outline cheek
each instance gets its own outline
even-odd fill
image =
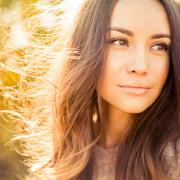
[[[104,58],[104,64],[102,76],[105,82],[110,81],[114,82],[113,83],[118,81],[118,79],[121,79],[122,74],[125,73],[127,67],[129,55],[128,53],[120,53],[112,48],[110,48],[107,57]]]
[[[160,94],[165,83],[168,75],[169,69],[169,60],[167,59],[161,59],[152,60],[149,64],[149,70],[147,78],[149,81],[150,85],[152,85],[152,89],[146,94],[141,96],[132,96],[128,94],[126,94],[122,92],[121,91],[117,85],[118,84],[120,79],[122,80],[122,76],[127,72],[125,71],[127,67],[126,61],[122,61],[127,57],[118,57],[115,55],[111,56],[109,55],[104,65],[103,70],[102,76],[98,89],[98,94],[106,101],[110,104],[119,109],[126,112],[131,113],[138,113],[142,112],[146,109],[153,104]]]
[[[169,58],[163,59],[157,59],[159,60],[155,62],[155,61],[150,64],[150,70],[149,74],[150,74],[149,76],[151,77],[151,81],[154,82],[155,86],[156,87],[160,87],[158,88],[162,89],[164,84],[165,84],[167,77],[169,73],[169,69],[170,65],[169,60],[170,62]]]
[[[168,76],[169,72],[170,64],[169,66],[169,61],[168,57],[167,59],[163,58],[165,59],[159,59],[162,60],[151,64],[150,72],[150,76],[151,82],[153,82],[151,93],[149,97],[149,98],[151,102],[151,104],[156,100],[162,91],[163,88]]]

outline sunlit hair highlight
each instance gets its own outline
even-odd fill
[[[112,11],[116,1],[85,1],[82,5],[73,25],[72,33],[66,47],[73,50],[69,57],[65,58],[65,62],[63,68],[63,72],[61,75],[59,96],[57,96],[56,102],[57,118],[54,125],[54,152],[53,165],[56,169],[57,175],[60,179],[69,179],[75,177],[78,179],[91,179],[93,167],[93,145],[98,141],[103,129],[103,121],[101,118],[101,104],[97,95],[96,88],[100,79],[103,66],[103,57],[106,51],[106,37]],[[178,52],[173,52],[178,50],[179,34],[178,28],[179,24],[178,20],[179,16],[179,12],[173,2],[160,1],[167,11],[168,17],[170,21],[172,35],[177,37],[172,41],[172,50],[170,56],[171,62],[171,69],[167,80],[161,94],[153,105],[143,112],[137,115],[131,130],[121,143],[118,152],[118,160],[116,170],[116,179],[138,180],[150,178],[154,179],[165,180],[166,176],[163,167],[163,152],[166,147],[172,141],[177,142],[179,138],[179,118],[178,113],[179,109],[178,90],[173,87],[180,87],[177,80],[178,74],[177,70],[178,68],[179,56]],[[95,106],[98,112],[98,122],[96,131],[92,121],[93,107]],[[72,153],[74,158],[70,158]]]
[[[37,81],[31,86],[28,81],[26,86],[31,88],[27,91],[21,89],[23,94],[26,94],[30,105],[23,104],[24,108],[20,116],[24,119],[20,134],[13,140],[21,140],[22,147],[21,153],[29,157],[26,163],[30,168],[29,175],[33,175],[35,179],[39,178],[46,179],[58,179],[87,180],[92,178],[93,162],[93,147],[98,141],[103,131],[102,107],[102,103],[96,91],[103,69],[103,58],[106,53],[106,38],[112,12],[117,0],[90,0],[80,1],[76,4],[70,0],[66,0],[61,3],[43,8],[44,6],[38,4],[45,14],[57,12],[57,18],[51,26],[49,36],[53,35],[54,38],[52,43],[44,43],[42,37],[41,41],[31,44],[31,48],[27,50],[27,54],[30,54],[30,60],[34,58],[40,63],[37,70],[32,68],[30,72],[26,69],[22,74],[33,74],[46,67],[47,71],[39,75],[33,76]],[[180,96],[179,92],[180,86],[179,72],[180,66],[180,53],[179,49],[180,39],[180,14],[177,7],[173,1],[160,0],[167,12],[170,23],[172,36],[172,48],[170,54],[171,66],[169,75],[161,94],[152,106],[143,112],[137,115],[131,130],[123,140],[118,150],[118,160],[116,168],[116,180],[142,180],[146,179],[161,180],[166,180],[166,171],[163,167],[164,160],[163,153],[167,146],[172,143],[174,148],[180,137]],[[92,122],[94,112],[98,113],[98,118],[96,123]],[[37,24],[37,15],[29,20]],[[46,60],[48,66],[40,66],[42,60]],[[26,30],[34,32],[32,28],[28,26]],[[74,8],[69,4],[74,4]],[[20,80],[20,84],[25,82]],[[22,94],[15,92],[20,96]]]

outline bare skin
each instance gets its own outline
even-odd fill
[[[106,113],[103,115],[104,125],[104,131],[99,143],[105,147],[111,147],[119,143],[125,133],[127,133],[133,120],[134,115],[142,112],[152,105],[160,94],[165,83],[169,72],[169,53],[168,48],[171,42],[170,35],[170,29],[168,19],[165,11],[162,5],[156,0],[138,0],[134,1],[130,0],[119,0],[115,6],[112,14],[109,33],[110,37],[108,45],[108,51],[106,56],[104,59],[105,63],[101,80],[98,89],[98,93],[103,103],[103,107]],[[130,31],[122,31],[122,29],[126,29]]]

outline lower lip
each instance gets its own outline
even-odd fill
[[[146,94],[149,90],[149,88],[143,88],[131,87],[119,86],[123,92],[134,95],[142,95]]]

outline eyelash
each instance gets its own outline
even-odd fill
[[[123,38],[113,38],[115,39],[111,39],[110,42],[112,44],[117,41],[126,41],[129,47],[129,44],[127,40]],[[165,49],[166,50],[159,50],[162,51],[169,51],[170,47],[170,45],[168,45],[165,43],[157,43],[153,45],[163,45]],[[124,46],[122,45],[117,45],[120,46]]]

